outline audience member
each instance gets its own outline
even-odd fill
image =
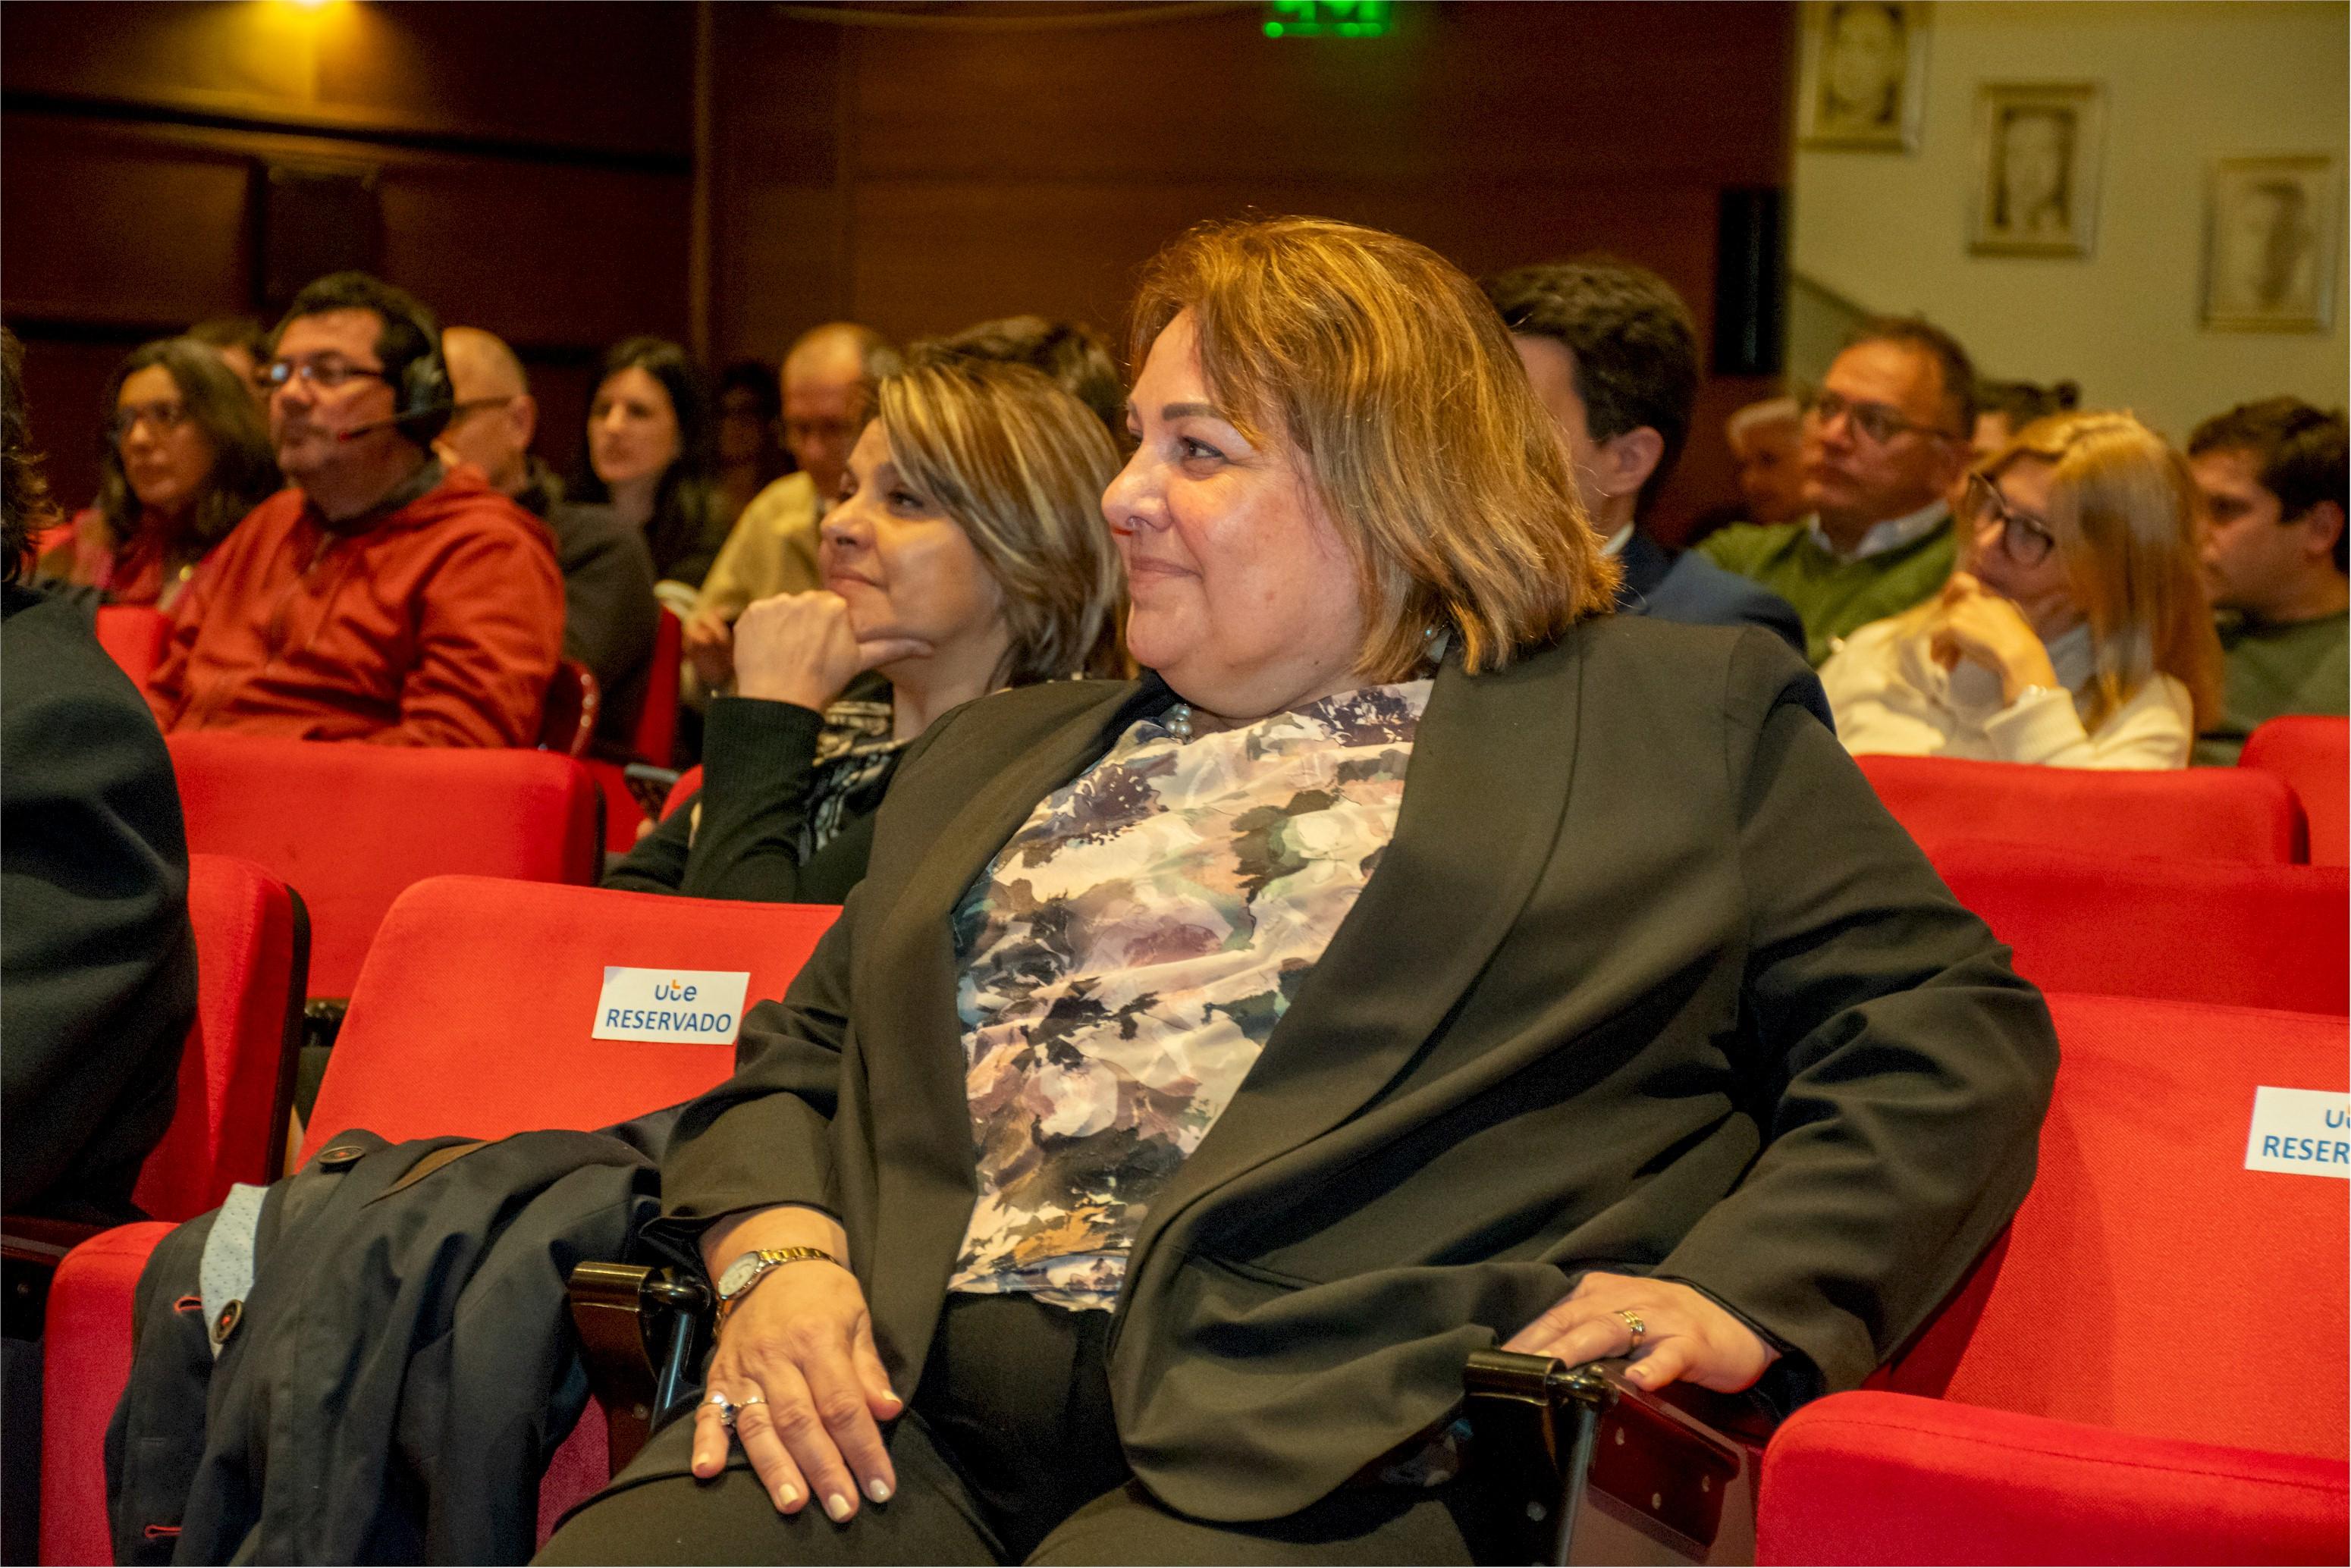
[[[195,966],[186,912],[187,854],[177,789],[162,739],[133,685],[98,643],[85,612],[19,582],[30,535],[52,514],[45,480],[30,444],[17,340],[0,329],[0,392],[5,392],[5,468],[0,470],[0,643],[6,676],[0,696],[0,1053],[5,1053],[5,1209],[111,1224],[139,1217],[131,1197],[141,1163],[166,1129],[176,1095],[176,1066],[195,1008]]]
[[[1959,907],[1826,729],[1812,674],[1775,643],[1608,614],[1617,571],[1597,550],[1560,442],[1476,285],[1419,245],[1326,220],[1290,219],[1197,229],[1151,265],[1135,313],[1134,453],[1101,503],[1126,566],[1142,683],[1050,682],[983,697],[936,726],[897,773],[866,878],[780,1002],[746,1015],[735,1077],[684,1110],[663,1159],[661,1245],[697,1249],[723,1301],[703,1397],[553,1535],[540,1562],[1499,1562],[1504,1491],[1476,1466],[1444,1490],[1466,1350],[1496,1343],[1573,1363],[1628,1355],[1634,1385],[1749,1389],[1778,1408],[1859,1382],[1914,1331],[2024,1195],[2057,1058],[2046,1008],[1981,924]]]
[[[1027,367],[938,357],[881,382],[877,414],[852,448],[841,497],[821,524],[825,590],[756,601],[736,622],[737,689],[709,706],[701,792],[664,821],[605,881],[608,886],[782,902],[839,902],[863,874],[880,800],[906,747],[946,710],[1006,685],[1114,672],[1121,573],[1100,515],[1098,497],[1118,465],[1114,447],[1082,404]],[[841,700],[867,671],[883,678],[872,700]]]
[[[362,273],[339,273],[304,287],[279,327],[265,379],[274,388],[269,413],[279,467],[293,487],[265,502],[216,549],[177,606],[172,643],[150,682],[150,702],[166,732],[211,728],[398,745],[516,746],[531,742],[563,634],[563,590],[546,528],[467,468],[448,472],[429,445],[452,409],[434,319],[408,295]]]
[[[655,597],[653,559],[643,531],[625,521],[614,507],[568,501],[559,477],[530,451],[538,412],[520,361],[502,340],[481,329],[452,325],[441,333],[455,407],[437,442],[445,462],[469,464],[498,490],[549,525],[563,583],[565,614],[562,653],[591,671],[604,697],[599,734],[609,742],[624,739],[641,706],[661,609]]]
[[[768,486],[736,522],[694,605],[682,643],[692,675],[688,694],[698,700],[726,686],[732,675],[731,624],[755,599],[816,591],[823,581],[818,560],[818,520],[839,492],[847,455],[871,413],[873,387],[900,366],[897,354],[879,334],[855,323],[837,322],[813,329],[793,343],[781,370],[786,444],[799,470]]]
[[[1698,335],[1686,306],[1662,277],[1628,264],[1597,258],[1523,267],[1485,280],[1484,291],[1503,317],[1535,391],[1567,444],[1581,500],[1602,538],[1604,553],[1618,558],[1624,573],[1615,596],[1618,611],[1689,622],[1766,627],[1802,652],[1803,630],[1792,608],[1775,595],[1692,554],[1673,555],[1636,524],[1678,460],[1689,429],[1698,381]]]
[[[1974,423],[1972,367],[1951,336],[1918,319],[1873,320],[1837,357],[1804,408],[1802,446],[1807,519],[1776,525],[1752,524],[1722,528],[1697,548],[1717,564],[1759,581],[1792,603],[1804,622],[1808,656],[1817,666],[1841,636],[1917,603],[1943,587],[1956,557],[1948,497],[1964,477]]]
[[[246,388],[266,420],[269,390],[261,382],[260,372],[271,355],[270,334],[264,323],[247,315],[212,318],[188,328],[185,336],[207,346]]]
[[[1821,670],[1842,739],[1853,752],[1947,756],[2083,768],[2156,769],[2185,766],[2198,720],[2215,709],[2220,655],[2197,569],[2197,497],[2184,461],[2155,434],[2126,413],[2091,413],[2051,417],[2027,426],[1991,466],[1975,474],[1961,514],[1970,536],[1964,564],[1932,601],[1854,632]]]
[[[948,352],[977,359],[1024,364],[1041,372],[1092,410],[1123,447],[1125,436],[1125,387],[1108,343],[1089,326],[1027,314],[985,321],[944,338],[916,344],[915,352]]]
[[[2325,412],[2293,397],[2277,397],[2238,406],[2200,424],[2189,441],[2189,462],[2205,507],[2202,565],[2213,604],[2220,612],[2226,677],[2220,711],[2195,748],[2199,763],[2232,764],[2252,729],[2268,718],[2289,714],[2344,715],[2351,706],[2351,580],[2346,574],[2346,426],[2343,412]]]
[[[716,479],[716,448],[711,401],[704,375],[677,343],[643,335],[616,344],[603,359],[588,418],[586,461],[568,489],[572,500],[611,505],[627,524],[643,530],[660,580],[699,590],[733,521]],[[682,607],[693,600],[690,591],[674,595]]]
[[[19,584],[34,534],[55,516],[38,458],[31,448],[16,339],[0,327],[0,1197],[7,1213],[108,1225],[141,1218],[131,1198],[142,1162],[164,1133],[175,1104],[179,1061],[195,1009],[196,964],[186,909],[188,864],[179,798],[165,746],[130,681],[102,649],[80,607]],[[18,1338],[16,1302],[0,1349],[0,1557],[12,1563],[37,1561],[42,1354],[38,1326]]]
[[[1726,438],[1735,461],[1745,516],[1738,520],[1760,526],[1774,526],[1801,519],[1806,513],[1802,457],[1801,407],[1793,398],[1778,397],[1745,405],[1733,413],[1726,425]]]
[[[763,361],[746,360],[728,364],[716,379],[717,422],[716,428],[717,477],[730,517],[738,517],[762,490],[791,470],[792,463],[779,443],[782,416],[778,369]]]
[[[1976,389],[1976,413],[1970,444],[1975,464],[1980,465],[1994,459],[2023,428],[2040,419],[2077,409],[2080,391],[2075,382],[2064,381],[2044,386],[2028,382],[1981,380]]]
[[[98,591],[103,601],[171,608],[207,553],[246,516],[280,486],[266,423],[248,390],[213,350],[187,338],[152,341],[134,350],[111,376],[103,398],[104,431],[98,503],[77,515],[64,542],[41,555],[39,578]]]

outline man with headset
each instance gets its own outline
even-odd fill
[[[298,293],[275,336],[272,361],[261,371],[278,465],[292,486],[259,505],[209,557],[176,608],[172,645],[150,681],[149,701],[166,733],[205,728],[414,746],[519,746],[532,743],[565,627],[562,585],[546,528],[469,468],[446,471],[430,446],[452,410],[436,320],[412,297],[364,274],[346,271],[316,281]]]

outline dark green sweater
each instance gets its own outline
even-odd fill
[[[2351,711],[2351,616],[2341,612],[2300,622],[2267,624],[2244,618],[2220,627],[2226,660],[2222,716],[2197,741],[2192,760],[2197,765],[2232,766],[2252,731],[2265,720],[2285,715],[2343,715]]]

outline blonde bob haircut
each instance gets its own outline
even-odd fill
[[[2158,435],[2127,413],[2089,412],[2053,414],[2028,424],[1980,470],[1992,480],[2022,459],[2039,459],[2053,468],[2048,523],[2089,626],[2094,655],[2092,687],[2082,698],[2084,726],[2094,732],[2158,672],[2179,681],[2189,694],[2199,731],[2218,717],[2222,659],[2199,562],[2199,496],[2185,460]]]
[[[1042,374],[1024,366],[941,352],[924,356],[878,385],[878,417],[900,476],[962,528],[999,589],[1010,645],[1001,684],[1019,685],[1083,674],[1113,675],[1126,673],[1117,637],[1124,577],[1100,509],[1100,497],[1121,464],[1100,417]]]
[[[1581,507],[1562,438],[1534,394],[1500,319],[1472,280],[1430,249],[1395,235],[1326,219],[1288,217],[1205,225],[1189,231],[1148,263],[1134,311],[1129,357],[1136,366],[1176,317],[1188,313],[1196,332],[1201,376],[1222,417],[1255,444],[1276,433],[1290,444],[1356,568],[1367,631],[1356,672],[1374,682],[1407,679],[1426,664],[1433,632],[1451,631],[1469,673],[1496,668],[1555,639],[1580,618],[1611,611],[1618,575]]]

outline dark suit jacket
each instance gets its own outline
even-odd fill
[[[1958,904],[1831,735],[1815,677],[1771,637],[1610,616],[1498,673],[1441,672],[1418,732],[1396,831],[1379,867],[1222,1116],[1152,1205],[1130,1260],[1109,1365],[1122,1438],[1136,1477],[1172,1507],[1215,1521],[1279,1518],[1309,1504],[1457,1402],[1465,1354],[1517,1330],[1593,1267],[1672,1276],[1706,1289],[1788,1348],[1770,1379],[1783,1398],[1856,1385],[1948,1291],[2026,1192],[2057,1054],[2045,1007],[1981,924]],[[914,1386],[975,1197],[949,910],[1043,796],[1086,768],[1134,719],[1174,700],[1155,678],[1140,685],[1052,684],[994,695],[943,718],[910,753],[883,809],[868,874],[784,1000],[747,1016],[737,1077],[685,1110],[664,1168],[665,1231],[787,1200],[840,1215],[893,1379]]]
[[[1801,655],[1806,647],[1801,617],[1788,601],[1756,583],[1719,567],[1693,550],[1673,556],[1636,527],[1618,556],[1624,573],[1616,599],[1617,611],[1687,623],[1730,626],[1755,625],[1775,632]]]
[[[167,1129],[176,1101],[178,1066],[196,1006],[196,961],[187,909],[188,860],[181,807],[165,743],[138,691],[98,643],[87,610],[11,583],[0,590],[6,680],[0,686],[0,1061],[5,1063],[5,1207],[104,1224],[138,1217],[131,1197],[143,1161]]]

